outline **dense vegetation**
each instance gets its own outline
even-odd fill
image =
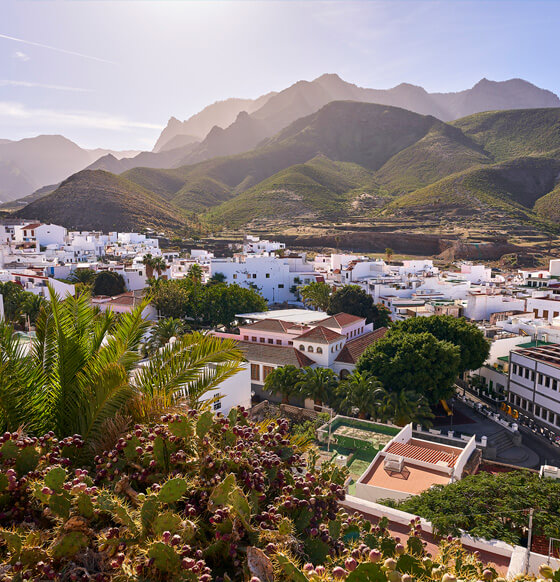
[[[68,228],[81,230],[124,231],[137,231],[148,227],[160,230],[180,229],[188,224],[187,217],[184,211],[173,207],[161,197],[122,177],[100,170],[85,170],[75,174],[63,182],[54,192],[35,201],[16,213],[20,217],[33,217],[43,222],[59,224]]]
[[[22,426],[36,435],[52,431],[60,438],[79,433],[86,443],[85,453],[89,453],[131,422],[149,419],[181,400],[197,406],[204,398],[205,393],[238,371],[243,357],[234,342],[196,333],[184,336],[159,351],[139,367],[142,358],[141,347],[150,323],[142,319],[143,304],[128,313],[117,316],[111,312],[99,312],[91,307],[87,294],[61,300],[51,291],[50,301],[42,307],[36,323],[36,336],[27,347],[21,342],[9,324],[0,321],[0,426],[2,430],[16,431]]]
[[[556,538],[560,536],[560,481],[540,478],[538,474],[526,470],[498,474],[482,473],[468,477],[446,486],[437,485],[417,496],[411,497],[399,503],[386,501],[386,503],[430,520],[440,534],[458,535],[461,529],[474,536],[489,539],[498,539],[514,544],[521,544],[526,536],[529,523],[528,507],[534,509],[533,526],[535,535],[542,535]]]
[[[114,228],[111,217],[126,213],[134,218],[134,225],[176,228],[186,223],[188,216],[178,211],[205,213],[205,219],[223,225],[238,227],[255,219],[285,219],[312,218],[334,220],[379,213],[389,218],[403,213],[434,216],[434,210],[452,221],[477,213],[487,222],[498,226],[505,216],[517,224],[529,224],[541,228],[549,224],[550,215],[536,202],[554,188],[560,162],[560,142],[557,129],[560,124],[560,108],[504,111],[477,114],[449,124],[402,109],[369,103],[333,102],[311,115],[299,119],[249,152],[231,156],[216,157],[200,163],[169,169],[133,168],[120,177],[102,171],[78,173],[51,195],[31,204],[23,213],[77,227],[73,213],[78,207],[89,228]],[[99,197],[102,205],[87,206],[86,201]],[[77,192],[79,205],[73,200]]]
[[[186,319],[194,326],[215,326],[222,325],[229,328],[234,322],[236,314],[267,310],[267,301],[255,290],[213,281],[205,285],[201,283],[199,277],[195,276],[179,280],[164,280],[160,279],[153,282],[151,292],[152,302],[161,316]]]
[[[367,323],[374,323],[374,328],[385,327],[390,323],[390,313],[388,309],[381,304],[375,304],[371,295],[357,285],[344,285],[331,294],[327,306],[327,312],[330,316],[342,312],[365,318]]]
[[[0,436],[1,468],[0,556],[4,579],[17,582],[21,580],[164,581],[272,581],[285,582],[318,580],[411,582],[416,579],[454,581],[458,577],[466,581],[497,579],[496,572],[465,552],[457,541],[443,542],[441,557],[427,557],[416,520],[410,523],[411,536],[405,544],[389,536],[386,520],[375,526],[358,515],[349,515],[338,506],[345,496],[343,485],[348,471],[326,462],[318,467],[312,450],[307,459],[301,444],[289,434],[288,421],[280,420],[257,425],[248,421],[246,411],[233,409],[226,419],[186,408],[164,416],[158,424],[138,425],[95,458],[93,467],[77,463],[83,440],[77,435],[59,441],[53,433],[37,438],[14,432]],[[552,570],[542,569],[542,574],[553,578]]]
[[[21,286],[13,282],[8,282],[4,283],[0,282],[0,295],[2,296],[4,309],[4,318],[10,323],[19,326],[24,326],[28,323],[34,325],[42,305],[44,302],[44,297],[23,290]]]

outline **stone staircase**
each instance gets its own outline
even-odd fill
[[[493,434],[489,439],[490,445],[496,449],[496,460],[505,463],[531,467],[538,463],[538,455],[523,445],[515,443],[512,434],[504,428]]]

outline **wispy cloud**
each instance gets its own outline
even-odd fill
[[[17,87],[32,88],[37,88],[53,90],[76,92],[90,92],[93,90],[84,88],[61,85],[40,83],[38,82],[21,81],[11,80],[0,80],[0,87],[5,86]]]
[[[65,54],[71,55],[95,61],[100,62],[111,64],[118,64],[112,61],[94,56],[81,53],[49,45],[15,37],[0,33],[0,38],[1,38],[24,44],[29,46],[33,46],[50,50]],[[20,53],[23,55],[25,53]]]
[[[57,110],[37,108],[29,108],[19,102],[0,102],[0,120],[4,118],[4,122],[20,122],[31,123],[35,126],[60,128],[65,127],[74,127],[115,131],[130,131],[136,129],[146,129],[159,130],[163,129],[163,125],[131,120],[121,117],[100,112],[82,111],[70,111],[64,112]]]
[[[13,55],[12,55],[14,59],[16,59],[25,62],[30,60],[30,57],[25,53],[21,51],[15,51]]]

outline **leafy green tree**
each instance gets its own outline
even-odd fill
[[[438,339],[451,342],[460,348],[460,373],[480,368],[488,357],[490,346],[483,333],[476,325],[468,322],[463,318],[457,318],[446,315],[434,315],[429,317],[423,317],[411,318],[404,321],[395,323],[391,328],[389,334],[396,333],[418,333],[429,332]]]
[[[393,392],[386,392],[382,399],[381,404],[378,409],[380,417],[385,420],[391,420],[400,427],[412,422],[428,427],[432,426],[432,422],[435,417],[427,400],[424,396],[411,390],[401,390]]]
[[[188,286],[176,281],[166,281],[159,279],[150,279],[154,284],[150,286],[150,292],[152,299],[152,303],[162,317],[167,318],[185,318],[189,312],[191,300],[191,293]]]
[[[204,323],[211,326],[222,325],[228,328],[234,323],[236,314],[253,312],[266,311],[268,306],[266,300],[261,296],[259,292],[253,289],[247,289],[237,285],[215,284],[204,286],[202,290],[202,299],[201,318]]]
[[[115,296],[124,293],[126,288],[125,282],[123,278],[120,274],[113,271],[100,271],[96,277],[93,286],[93,294],[98,295]]]
[[[337,391],[342,398],[337,408],[344,414],[353,414],[354,410],[358,409],[358,417],[364,419],[368,414],[372,417],[379,417],[378,412],[386,393],[381,383],[378,379],[368,372],[361,372],[355,371],[338,385]]]
[[[390,263],[393,255],[394,253],[393,249],[389,247],[388,246],[385,250],[385,254],[387,262]]]
[[[412,391],[424,396],[430,404],[434,404],[441,399],[450,396],[453,391],[453,386],[460,369],[460,349],[452,343],[436,339],[432,334],[426,332],[418,334],[394,333],[379,340],[367,348],[357,362],[357,370],[361,372],[369,372],[375,375],[389,392]]]
[[[0,294],[3,298],[4,314],[6,320],[12,322],[16,321],[19,317],[20,309],[26,297],[28,292],[25,292],[20,285],[10,281],[5,283],[0,283]]]
[[[321,311],[326,311],[328,307],[331,292],[331,288],[327,283],[321,282],[312,282],[300,289],[300,294],[305,304]]]
[[[168,266],[164,258],[162,257],[155,257],[152,264],[154,270],[157,274],[159,279],[163,272],[167,270]]]
[[[335,373],[330,368],[316,368],[306,367],[301,370],[301,376],[296,386],[299,392],[303,397],[313,399],[316,405],[320,405],[324,402],[331,402],[333,393],[338,385],[338,379]]]
[[[448,485],[437,485],[418,495],[413,496],[398,504],[399,509],[421,516],[431,521],[439,534],[446,535],[460,535],[461,529],[476,537],[487,539],[497,539],[513,544],[522,544],[529,525],[529,508],[535,508],[533,522],[534,534],[549,537],[560,537],[560,481],[547,478],[540,478],[539,474],[526,471],[513,471],[505,473],[494,474],[483,472],[462,479]]]
[[[69,275],[68,279],[71,283],[80,284],[85,288],[90,288],[92,287],[96,277],[96,273],[93,269],[85,268],[80,269],[76,269]]]
[[[32,342],[28,353],[7,323],[0,323],[0,426],[13,432],[23,425],[33,434],[42,434],[51,430],[60,438],[79,433],[91,447],[104,435],[107,425],[120,415],[146,420],[183,400],[199,407],[204,394],[238,371],[243,357],[233,341],[195,334],[188,335],[165,347],[139,369],[140,343],[150,324],[141,317],[146,304],[140,305],[130,313],[122,313],[118,319],[112,312],[97,313],[91,306],[87,294],[61,300],[50,288],[50,299],[47,308],[41,310],[36,325],[36,337]]]
[[[282,396],[282,403],[288,404],[290,396],[294,396],[299,395],[299,389],[296,387],[301,378],[301,370],[293,365],[288,365],[286,366],[278,367],[268,374],[264,383],[264,390],[272,394],[278,394]]]
[[[384,327],[389,325],[390,319],[390,313],[385,306],[374,304],[373,298],[357,285],[346,285],[336,290],[330,297],[327,309],[327,314],[334,315],[341,312],[349,313],[356,316],[366,318],[366,323],[374,323],[374,328]]]

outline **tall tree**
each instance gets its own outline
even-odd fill
[[[194,281],[196,282],[200,282],[202,281],[203,271],[201,267],[198,263],[194,263],[190,268],[188,272],[189,277]]]
[[[336,290],[330,297],[327,309],[328,314],[332,315],[343,312],[366,318],[367,323],[374,323],[374,328],[384,327],[388,325],[390,321],[390,314],[385,306],[374,304],[373,298],[357,285],[346,285]]]
[[[150,330],[150,338],[146,345],[148,353],[152,354],[167,344],[173,337],[177,338],[183,335],[186,331],[186,325],[183,319],[169,317],[169,318],[161,319],[154,324]]]
[[[449,341],[460,348],[460,373],[480,368],[488,358],[490,346],[483,333],[475,324],[467,322],[464,318],[457,318],[446,315],[434,315],[429,317],[423,317],[411,318],[404,321],[395,323],[390,330],[389,334],[398,333],[419,333],[428,332],[440,340]]]
[[[386,394],[382,384],[378,379],[368,372],[360,372],[356,371],[339,384],[337,392],[343,397],[338,407],[344,414],[353,414],[354,410],[358,410],[358,417],[364,419],[368,414],[372,417],[378,417],[379,408],[381,407]]]
[[[312,282],[300,289],[301,296],[305,304],[321,311],[326,311],[328,307],[331,292],[331,288],[327,283],[321,282]]]
[[[431,410],[428,400],[422,395],[410,390],[399,390],[401,391],[386,392],[382,399],[381,404],[378,409],[381,418],[385,420],[391,420],[399,426],[403,426],[411,422],[421,424],[428,427],[432,426],[432,421],[435,416]]]
[[[152,278],[153,278],[154,270],[154,258],[152,254],[148,253],[144,255],[142,262],[143,264],[146,268],[146,276],[148,280]]]
[[[93,295],[100,295],[113,296],[121,294],[126,290],[126,285],[124,279],[120,274],[113,271],[100,271],[96,277],[93,286]]]
[[[332,398],[333,392],[338,384],[338,379],[335,373],[330,368],[317,368],[305,367],[302,370],[300,379],[296,386],[302,396],[314,400],[315,404],[320,405],[324,402],[329,402]]]
[[[390,263],[393,255],[394,253],[392,248],[388,247],[385,250],[385,254],[387,262]]]
[[[376,375],[388,392],[413,391],[425,397],[429,403],[434,404],[441,399],[450,396],[453,392],[453,386],[460,369],[460,349],[452,343],[436,339],[432,334],[426,332],[418,334],[395,333],[384,337],[367,348],[357,362],[357,370],[361,372],[369,372]]]
[[[289,398],[292,396],[298,395],[299,392],[297,387],[296,387],[301,378],[301,373],[300,369],[292,365],[288,365],[286,366],[278,367],[268,374],[264,383],[264,390],[272,394],[278,394],[282,396],[282,401],[285,405],[289,402]]]

